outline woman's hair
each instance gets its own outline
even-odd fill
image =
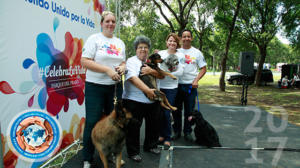
[[[177,44],[176,49],[180,48],[180,40],[177,34],[173,33],[171,33],[167,36],[166,40],[167,42],[169,38],[172,37],[174,38]]]
[[[137,50],[138,45],[142,43],[143,44],[149,45],[148,46],[150,50],[151,46],[151,42],[149,38],[145,36],[141,35],[139,37],[138,35],[135,39],[133,45],[134,43],[134,47],[136,51]]]
[[[100,23],[103,23],[104,20],[107,15],[111,15],[115,17],[115,14],[113,12],[109,11],[103,11],[101,15],[101,19]]]

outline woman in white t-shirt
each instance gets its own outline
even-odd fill
[[[90,36],[85,43],[82,52],[81,64],[87,69],[86,73],[85,92],[85,98],[86,118],[83,139],[83,152],[84,168],[90,167],[90,162],[92,161],[95,148],[91,139],[91,132],[94,126],[100,119],[104,115],[108,115],[113,109],[113,99],[116,93],[117,98],[120,99],[122,94],[122,85],[119,81],[121,80],[121,75],[124,74],[126,66],[125,63],[125,45],[123,41],[113,35],[116,24],[116,17],[112,12],[104,11],[101,18],[101,24],[102,32]],[[114,90],[116,85],[116,91]]]
[[[140,129],[144,118],[145,120],[145,138],[143,146],[144,151],[150,152],[159,155],[160,151],[157,147],[157,141],[159,133],[159,125],[158,125],[160,114],[160,104],[158,101],[154,101],[150,100],[157,96],[154,93],[155,89],[150,89],[139,77],[140,73],[145,75],[150,74],[156,77],[160,77],[157,72],[148,66],[141,69],[143,63],[145,63],[148,56],[151,44],[150,39],[144,36],[137,36],[134,42],[134,46],[136,51],[136,55],[129,58],[126,63],[126,67],[128,71],[125,76],[124,89],[123,95],[122,95],[124,106],[127,110],[131,112],[133,119],[135,119],[136,123],[130,122],[127,127],[126,143],[127,153],[129,158],[137,162],[143,161],[140,155]]]
[[[171,33],[167,36],[166,41],[166,43],[167,49],[158,52],[161,56],[165,63],[162,63],[160,66],[161,69],[172,74],[177,77],[177,78],[183,74],[183,66],[179,61],[179,60],[184,58],[183,54],[178,52],[177,50],[180,46],[179,42],[179,38],[175,33]],[[170,147],[171,135],[172,130],[171,125],[171,110],[163,109],[162,107],[161,111],[163,116],[161,122],[161,127],[160,132],[159,143],[163,143],[166,148]],[[175,106],[175,98],[177,94],[178,83],[178,79],[175,80],[167,76],[163,79],[159,80],[159,86],[161,91],[164,92],[169,102],[172,106]]]

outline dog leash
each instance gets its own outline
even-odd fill
[[[119,82],[117,82],[115,83],[114,92],[114,96],[113,100],[114,98],[114,104],[113,102],[114,106],[117,104],[117,86]]]

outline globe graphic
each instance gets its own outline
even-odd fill
[[[44,128],[38,125],[34,124],[29,126],[25,129],[23,131],[24,134],[23,135],[26,143],[31,146],[36,147],[42,145],[45,141],[46,136],[46,132]]]

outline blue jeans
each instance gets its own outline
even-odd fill
[[[86,116],[84,132],[83,137],[83,160],[86,161],[92,161],[95,148],[92,142],[91,138],[91,134],[92,130],[97,122],[98,122],[103,115],[107,115],[110,114],[114,107],[113,102],[114,95],[115,89],[115,85],[103,85],[87,82],[85,84],[85,102]],[[117,86],[117,98],[121,100],[122,90],[122,86],[120,82]]]
[[[175,104],[177,108],[177,110],[172,112],[174,120],[173,128],[175,133],[181,134],[182,128],[182,114],[183,104],[184,106],[184,127],[183,131],[185,135],[188,134],[190,134],[192,131],[191,125],[189,121],[188,122],[188,118],[191,114],[195,107],[195,102],[197,93],[197,89],[196,88],[192,88],[192,85],[190,84],[179,84],[178,87],[178,92],[175,100]]]
[[[171,139],[171,110],[168,110],[164,108],[161,108],[162,112],[162,120],[161,127],[160,136],[164,138],[165,141],[170,141]],[[175,105],[175,100],[177,93],[177,88],[173,89],[160,89],[166,96],[170,104],[173,106]]]

